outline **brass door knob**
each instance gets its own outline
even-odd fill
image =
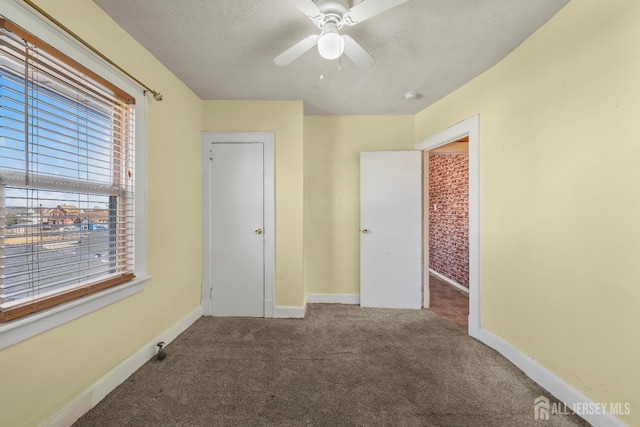
[[[368,234],[369,232],[370,231],[366,228],[364,228],[363,230],[362,228],[362,233],[364,234]]]
[[[257,228],[255,231],[255,234],[262,234],[263,230],[261,228]]]

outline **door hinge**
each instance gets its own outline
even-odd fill
[[[210,160],[213,160],[213,151],[212,146],[209,151],[209,156]]]
[[[214,289],[210,288],[210,299],[213,299],[213,290]]]

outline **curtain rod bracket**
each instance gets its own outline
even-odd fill
[[[144,92],[145,96],[147,92],[150,92],[153,96],[154,99],[159,102],[163,100],[163,95],[159,92],[152,90],[145,90]]]

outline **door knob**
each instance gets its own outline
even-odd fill
[[[262,234],[263,230],[261,228],[257,228],[255,231],[255,234]]]
[[[363,230],[362,228],[362,233],[364,234],[368,234],[369,232],[370,231],[366,228],[364,228]]]

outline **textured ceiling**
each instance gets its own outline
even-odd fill
[[[315,47],[285,68],[274,64],[273,58],[309,34],[318,34],[317,27],[287,0],[93,0],[100,7],[203,99],[264,100],[303,100],[305,115],[338,115],[415,114],[494,65],[522,42],[566,4],[569,0],[412,0],[353,27],[344,27],[341,33],[351,35],[376,61],[373,66],[361,71],[345,57],[339,70],[339,61],[322,61],[322,80],[320,58]],[[414,100],[404,100],[403,93],[416,90],[420,95]]]

